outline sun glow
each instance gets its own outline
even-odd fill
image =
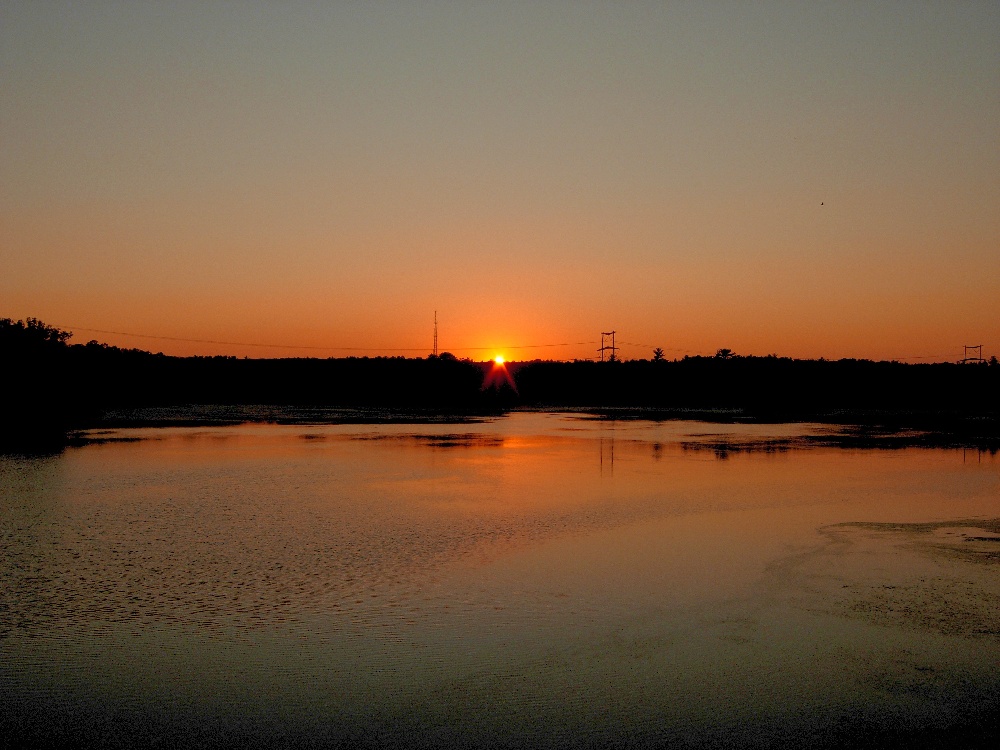
[[[505,363],[505,359],[502,355],[498,355],[494,358],[494,362],[498,365],[502,365]]]

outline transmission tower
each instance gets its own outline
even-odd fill
[[[967,363],[972,362],[981,363],[985,361],[982,355],[982,344],[978,345],[964,345],[964,355],[961,361],[963,363]],[[970,356],[970,354],[974,354],[976,356]]]
[[[437,316],[437,312],[435,309],[434,316],[434,321],[433,344],[433,356],[436,357],[438,356],[438,329]]]
[[[609,332],[601,332],[601,346],[599,350],[602,362],[607,361],[617,361],[617,357],[616,352],[618,348],[615,344],[615,331],[613,330]],[[606,358],[604,353],[610,351],[610,355]],[[608,339],[610,339],[610,345],[606,344]]]

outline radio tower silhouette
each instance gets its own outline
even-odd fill
[[[434,316],[434,321],[433,344],[433,356],[436,357],[438,356],[438,329],[437,316],[437,312],[435,309]]]
[[[613,330],[609,332],[601,332],[601,346],[599,350],[602,362],[607,361],[617,361],[616,352],[618,348],[615,344],[615,331]],[[605,359],[605,352],[610,350],[610,354],[607,359]],[[607,346],[606,341],[609,336],[610,338],[611,344]]]

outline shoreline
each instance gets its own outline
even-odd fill
[[[703,438],[681,443],[686,450],[711,450],[721,454],[748,452],[776,452],[817,447],[868,449],[938,448],[971,449],[996,454],[1000,449],[1000,421],[995,414],[965,414],[953,412],[840,410],[822,413],[762,414],[743,409],[721,408],[597,407],[563,406],[522,406],[504,409],[456,410],[287,404],[189,404],[107,410],[98,417],[69,426],[18,432],[15,427],[0,435],[0,453],[45,453],[102,440],[86,433],[100,430],[179,427],[222,427],[246,424],[311,425],[388,424],[471,424],[498,419],[517,413],[551,413],[575,415],[578,419],[613,422],[670,422],[689,421],[723,425],[770,425],[815,424],[830,428],[822,433],[785,437],[719,435],[714,439]]]

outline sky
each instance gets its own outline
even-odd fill
[[[959,359],[968,343],[1000,356],[1000,2],[975,2],[75,2],[0,2],[0,317],[34,317],[74,332],[73,342],[98,341],[178,355],[293,356],[427,356],[438,316],[440,350],[475,359],[567,359],[596,357],[602,331],[614,331],[623,358],[648,358],[658,346],[671,358],[728,348],[739,354],[932,361]]]

